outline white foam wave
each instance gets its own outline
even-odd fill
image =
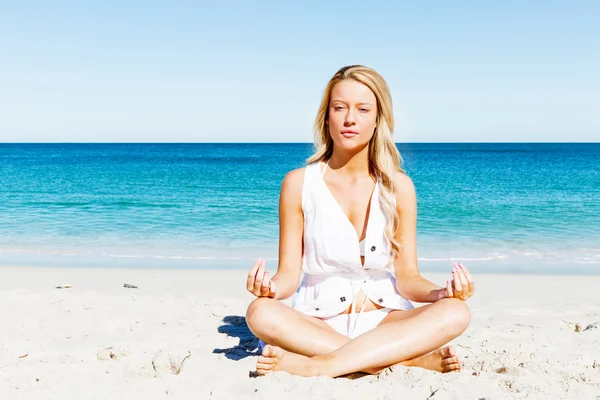
[[[434,258],[418,257],[419,262],[420,261],[485,261],[501,259],[508,257],[504,255],[499,255],[499,256],[477,257],[460,257],[438,258]]]
[[[21,257],[33,256],[72,257],[102,257],[122,259],[150,259],[163,260],[234,261],[253,262],[259,256],[253,257],[245,254],[249,253],[243,249],[239,249],[232,255],[226,255],[226,251],[220,251],[216,249],[215,254],[210,255],[202,254],[183,254],[185,249],[178,255],[176,249],[170,249],[176,254],[161,254],[161,249],[145,249],[141,247],[133,247],[114,252],[96,248],[79,248],[11,247],[0,247],[0,255],[5,256],[15,255]],[[417,258],[421,262],[489,262],[504,260],[501,262],[541,262],[545,264],[564,263],[595,265],[600,264],[600,254],[596,248],[570,248],[563,251],[554,249],[513,249],[509,247],[492,252],[481,251],[482,255],[467,254],[463,257],[440,254],[439,250],[429,256]],[[269,262],[278,262],[278,257],[262,256]],[[272,248],[268,253],[274,253]]]

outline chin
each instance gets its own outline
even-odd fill
[[[335,145],[346,150],[359,150],[365,147],[369,143],[364,143],[356,141],[352,139],[341,138],[343,139],[336,142],[334,141]]]

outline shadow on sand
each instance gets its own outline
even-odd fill
[[[212,353],[223,354],[229,359],[237,361],[250,356],[254,356],[258,355],[258,340],[249,329],[243,316],[238,316],[232,315],[230,316],[226,316],[223,320],[223,324],[218,328],[218,332],[223,333],[231,337],[237,337],[239,341],[238,345],[230,348],[220,349],[214,349]],[[370,375],[368,374],[358,372],[352,374],[346,375],[342,378],[353,379],[357,379]],[[252,371],[250,373],[250,377],[257,377],[256,373]]]
[[[239,339],[239,343],[234,347],[222,349],[214,349],[212,353],[221,354],[225,354],[226,357],[233,360],[240,360],[249,356],[253,356],[258,355],[258,340],[249,329],[243,316],[230,315],[223,318],[223,324],[218,329],[218,333],[223,333],[231,337],[235,337]]]

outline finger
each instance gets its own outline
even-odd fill
[[[460,266],[460,264],[459,263],[457,270],[457,274],[464,290],[464,294],[467,294],[468,292],[468,282],[465,275],[463,270]]]
[[[276,295],[276,287],[275,283],[271,278],[270,283],[270,291],[269,295],[273,297],[277,296]]]
[[[248,274],[247,281],[247,289],[248,291],[252,291],[254,287],[254,283],[256,278],[256,274],[259,267],[261,258],[259,257],[250,270]]]
[[[260,291],[260,295],[263,296],[268,296],[269,292],[270,280],[269,273],[266,271],[265,271],[262,282]]]
[[[453,296],[452,285],[450,280],[447,280],[446,287],[446,295],[448,298],[452,298]]]
[[[463,271],[468,282],[468,288],[470,296],[474,295],[475,287],[474,281],[470,273],[465,266],[459,263],[459,264],[463,270]]]
[[[265,271],[264,260],[261,259],[254,283],[254,287],[253,288],[255,292],[255,294],[259,294],[263,279]]]
[[[469,283],[464,272],[464,268],[463,268],[462,264],[458,263],[457,266],[457,276],[459,277],[463,290],[461,298],[463,300],[467,300],[471,295],[469,289]]]
[[[459,297],[462,295],[462,291],[463,289],[456,271],[455,267],[452,272],[453,277],[454,289],[455,297]]]

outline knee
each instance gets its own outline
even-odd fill
[[[255,332],[258,327],[264,328],[268,326],[270,321],[272,320],[272,312],[274,304],[277,300],[271,298],[261,297],[262,298],[257,298],[250,303],[246,312],[246,323],[252,332]]]
[[[457,336],[463,333],[469,325],[471,321],[471,312],[466,302],[458,299],[450,298],[452,299],[443,299],[447,308],[444,313],[444,321],[449,330],[453,335]]]

